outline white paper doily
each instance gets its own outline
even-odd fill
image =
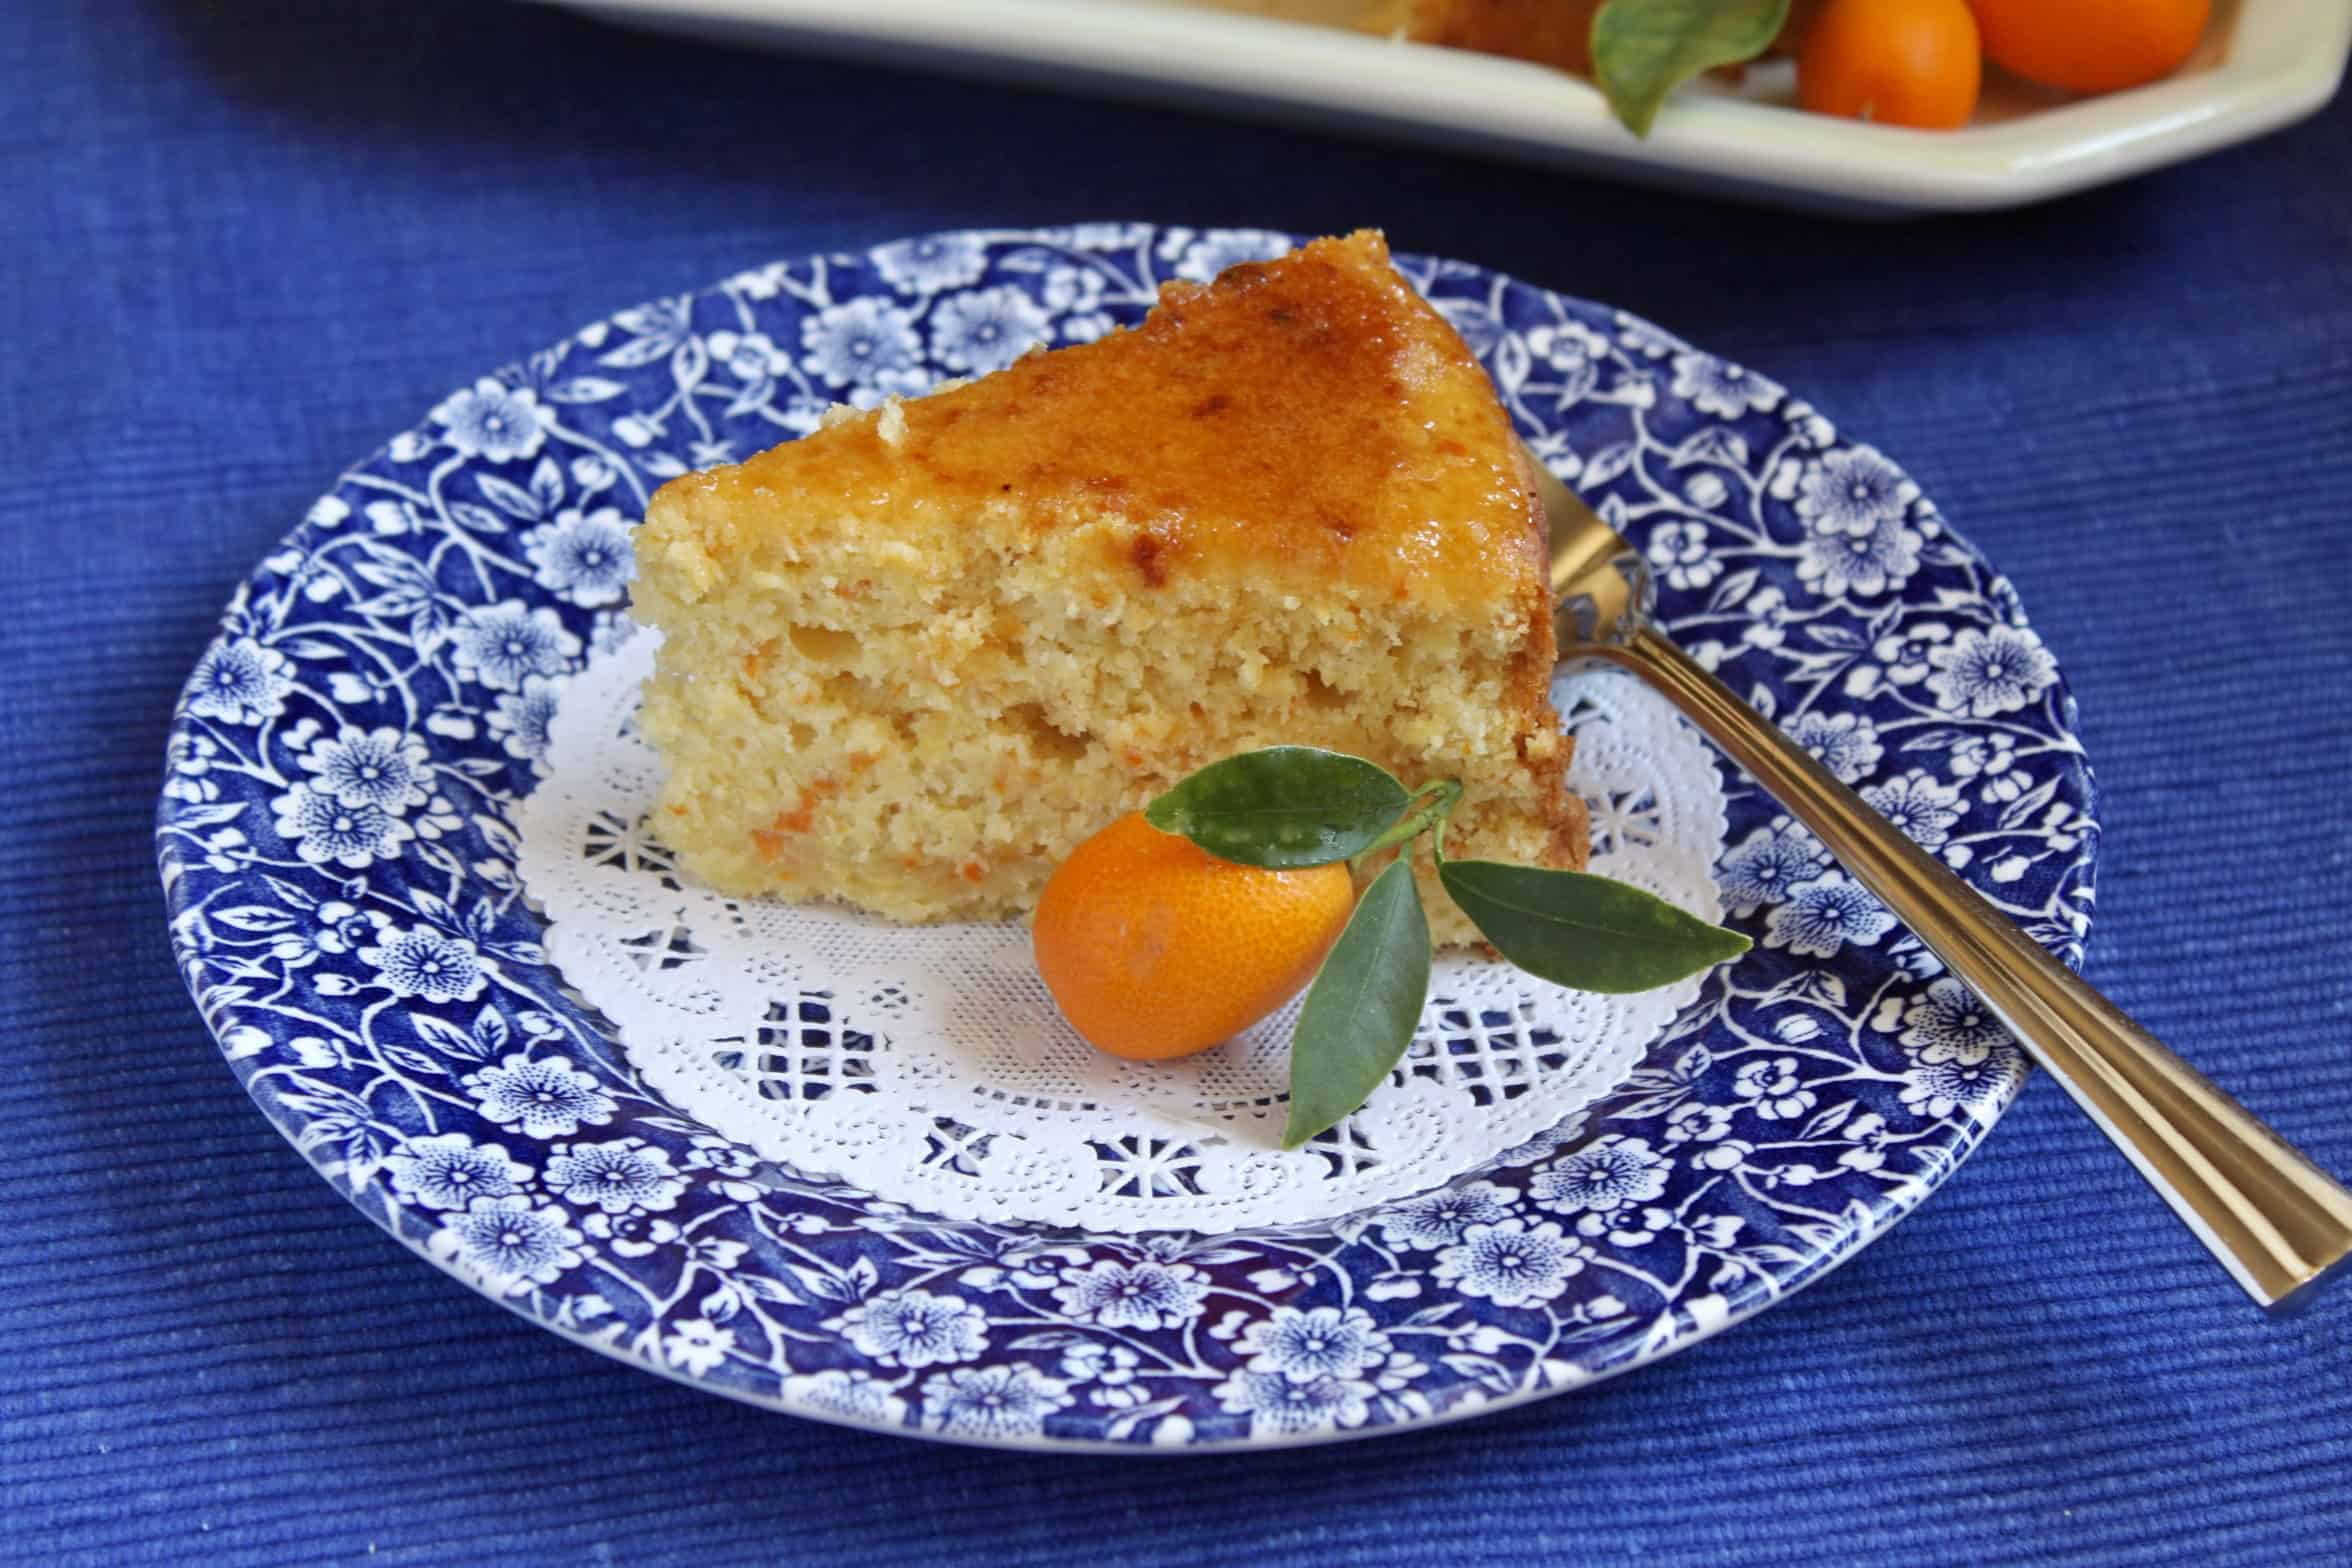
[[[1698,979],[1630,997],[1569,992],[1492,959],[1440,953],[1419,1032],[1391,1084],[1333,1130],[1294,1153],[1279,1150],[1294,1003],[1225,1047],[1174,1063],[1126,1063],[1092,1050],[1061,1020],[1036,972],[1022,922],[904,927],[836,907],[724,898],[685,879],[649,827],[663,769],[633,723],[659,635],[643,631],[593,662],[565,688],[551,730],[548,774],[520,811],[520,869],[564,976],[613,1021],[633,1066],[678,1109],[774,1161],[954,1219],[1045,1223],[1114,1231],[1235,1229],[1315,1222],[1434,1187],[1557,1125],[1616,1083],[1699,985]],[[1570,780],[1592,806],[1593,866],[1713,920],[1722,913],[1711,872],[1725,829],[1725,806],[1712,754],[1664,700],[1625,674],[1598,668],[1560,675],[1552,696],[1577,741]]]

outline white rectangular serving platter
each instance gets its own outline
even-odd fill
[[[1671,102],[1646,142],[1627,134],[1589,83],[1528,63],[1173,0],[553,0],[614,21],[783,50],[834,54],[1099,93],[1135,96],[1502,155],[1648,183],[1871,217],[2011,207],[2063,195],[2241,142],[2315,112],[2336,92],[2352,42],[2352,0],[2221,0],[2206,42],[2177,75],[2146,87],[2079,101],[1991,78],[1976,124],[1957,132],[1920,132],[1813,116],[1793,108],[1787,65],[1757,69],[1736,90],[1700,85]]]

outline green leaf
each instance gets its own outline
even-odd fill
[[[1669,983],[1745,953],[1751,944],[1739,933],[1706,923],[1644,891],[1599,875],[1519,866],[1488,860],[1439,860],[1442,886],[1504,958],[1537,976],[1574,989],[1608,993],[1638,992]]]
[[[1369,885],[1309,991],[1291,1045],[1289,1115],[1282,1146],[1293,1150],[1356,1110],[1385,1080],[1410,1043],[1426,997],[1432,963],[1429,930],[1409,863],[1400,858],[1382,871]]]
[[[1595,79],[1619,119],[1638,136],[1646,137],[1663,100],[1679,85],[1707,69],[1748,61],[1763,52],[1778,36],[1786,20],[1790,0],[1610,0],[1594,16],[1590,38]]]
[[[1146,807],[1145,818],[1162,831],[1182,835],[1213,855],[1243,864],[1278,869],[1312,866],[1350,859],[1370,846],[1400,815],[1412,797],[1396,778],[1372,762],[1343,753],[1302,746],[1284,746],[1237,754],[1193,773]]]

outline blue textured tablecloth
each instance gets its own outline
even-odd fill
[[[1876,229],[1716,206],[1495,164],[1170,112],[645,39],[550,11],[475,3],[147,3],[9,7],[0,22],[0,559],[14,606],[0,628],[0,1560],[15,1562],[1104,1563],[2335,1562],[2352,1555],[2352,1289],[2277,1323],[2255,1312],[2046,1080],[1926,1210],[1825,1283],[1713,1343],[1617,1382],[1473,1424],[1337,1449],[1165,1463],[983,1454],[847,1433],[725,1404],[578,1350],[459,1289],[352,1213],[248,1106],[197,1019],[168,957],[148,837],[167,711],[229,588],[336,473],[460,382],[616,306],[772,258],[944,226],[1127,217],[1325,230],[1376,222],[1403,248],[1454,254],[1627,307],[1779,376],[1898,458],[2013,577],[2078,692],[2108,828],[2091,974],[2329,1167],[2352,1172],[2352,835],[2343,801],[2352,711],[2352,101],[2271,140],[2049,209]]]

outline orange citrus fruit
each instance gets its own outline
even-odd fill
[[[2185,61],[2203,35],[2211,9],[2210,0],[1968,0],[1979,24],[1986,58],[2019,76],[2044,85],[2081,93],[2099,93],[2141,85],[2169,75]]]
[[[1951,129],[1966,125],[1975,110],[1981,75],[1981,55],[1976,22],[1965,0],[1828,0],[1807,28],[1798,55],[1798,86],[1801,105],[1816,112],[1914,128]]]
[[[1111,1055],[1138,1060],[1168,1059],[1200,1052],[1233,1036],[1283,1004],[1310,980],[1348,919],[1353,903],[1352,881],[1344,864],[1274,871],[1225,861],[1131,813],[1080,844],[1047,882],[1033,917],[1033,947],[1039,971],[1064,1014],[1084,1039]]]

